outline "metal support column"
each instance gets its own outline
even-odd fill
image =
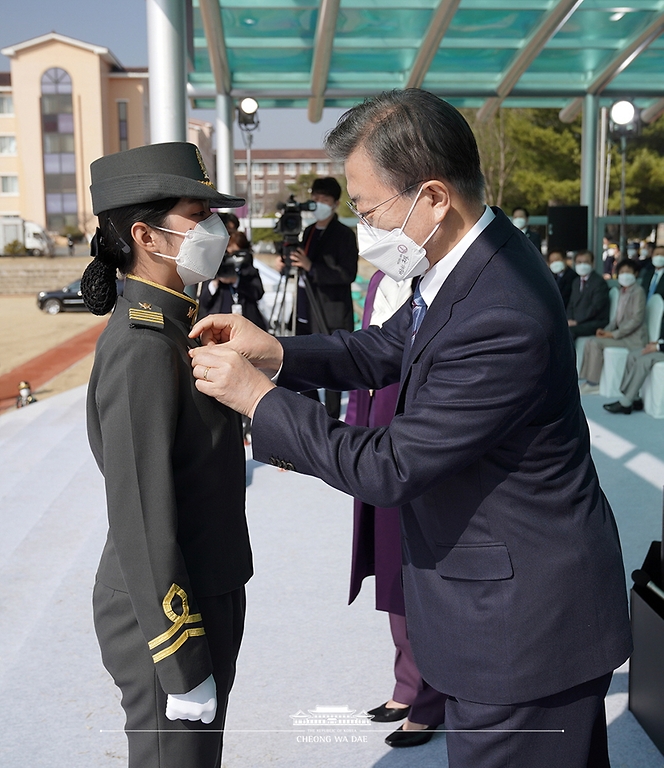
[[[594,249],[595,239],[596,203],[597,157],[598,124],[599,110],[599,96],[587,94],[584,98],[583,109],[581,158],[581,185],[580,204],[588,206],[588,247]],[[596,258],[596,264],[601,270],[601,259]]]
[[[216,185],[218,190],[225,194],[234,195],[234,155],[233,132],[233,100],[230,95],[216,94]]]
[[[186,141],[187,135],[186,100],[185,36],[185,0],[146,0],[147,16],[150,101],[150,143],[177,141]]]

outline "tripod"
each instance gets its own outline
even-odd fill
[[[305,270],[298,268],[294,273],[291,262],[290,255],[293,249],[299,247],[299,241],[289,242],[285,240],[283,247],[283,257],[284,265],[281,271],[280,278],[275,294],[275,298],[268,323],[269,332],[280,336],[296,335],[297,315],[297,298],[299,281],[302,280],[312,318],[320,332],[326,335],[330,332],[318,298]],[[292,276],[296,277],[291,316],[289,324],[286,318],[286,298],[288,290],[288,279]]]

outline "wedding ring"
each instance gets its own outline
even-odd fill
[[[206,367],[203,374],[203,377],[202,377],[204,381],[208,381],[208,378],[207,378],[210,367]]]

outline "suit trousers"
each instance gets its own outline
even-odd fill
[[[625,400],[624,405],[631,405],[639,396],[640,390],[655,363],[664,362],[664,352],[654,352],[649,354],[643,355],[640,350],[634,350],[628,355],[624,374],[621,382],[620,389],[623,394]]]
[[[407,633],[405,617],[398,614],[389,613],[390,627],[396,650],[394,668],[396,683],[392,698],[397,702],[410,705],[411,709],[408,716],[411,722],[432,726],[441,725],[445,719],[445,704],[447,696],[439,692],[423,680],[415,663]]]
[[[609,673],[600,677],[554,695],[526,703],[511,705],[489,705],[449,698],[446,707],[447,748],[450,768],[610,768],[608,752],[604,701],[613,673]]]
[[[600,379],[603,365],[603,352],[606,347],[618,347],[629,348],[630,345],[621,339],[605,338],[595,337],[588,338],[584,348],[582,362],[578,378],[585,379],[590,382],[598,383]]]
[[[93,596],[94,622],[104,664],[122,693],[122,706],[126,715],[125,731],[128,739],[128,768],[220,768],[224,725],[228,698],[235,675],[235,665],[243,632],[246,600],[244,587],[222,595],[198,598],[197,603],[202,616],[211,656],[217,692],[217,714],[211,724],[205,724],[200,721],[168,720],[165,715],[167,695],[160,686],[156,667],[135,617],[128,594],[109,588],[97,581]]]

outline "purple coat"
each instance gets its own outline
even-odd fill
[[[405,611],[401,577],[402,556],[399,509],[375,507],[355,498],[354,503],[354,524],[349,603],[353,602],[359,593],[364,577],[376,575],[376,609],[405,616]],[[355,390],[350,393],[346,417],[346,423],[362,426],[376,427],[389,425],[394,415],[400,385],[394,384],[374,392]],[[365,303],[362,326],[368,328],[377,288],[383,276],[383,272],[377,271],[370,280]]]

